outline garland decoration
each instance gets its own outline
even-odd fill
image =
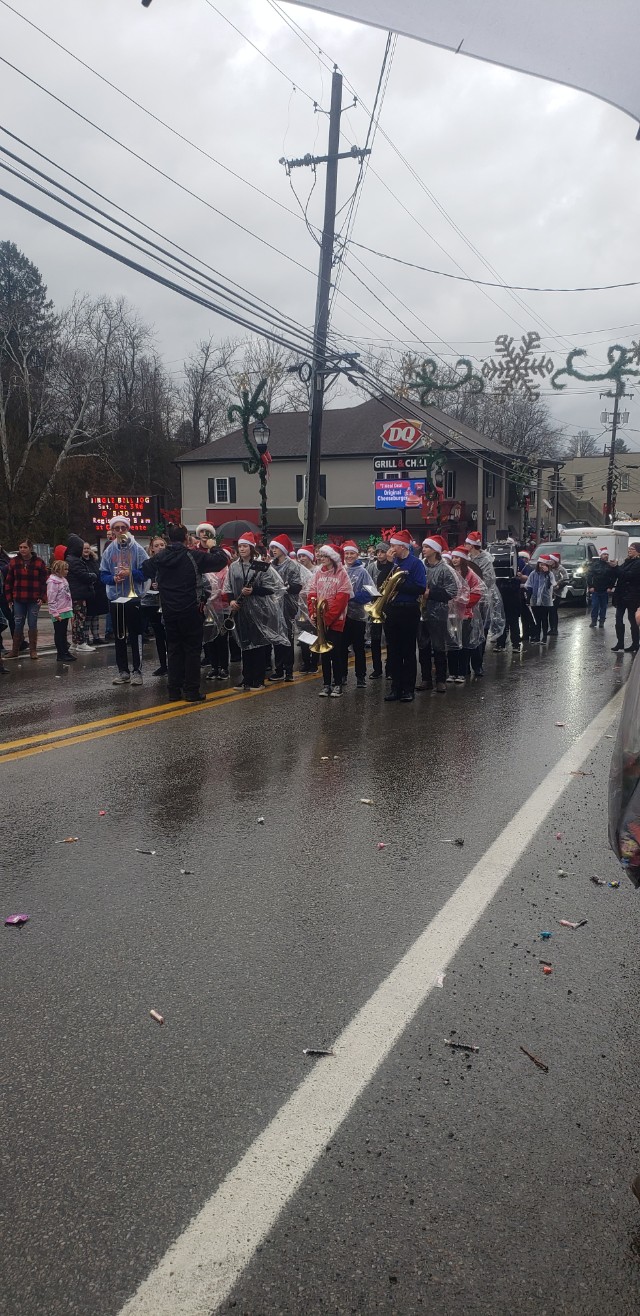
[[[246,389],[241,390],[241,405],[235,404],[229,407],[227,413],[228,420],[231,424],[235,417],[239,418],[245,443],[250,455],[249,461],[243,462],[243,470],[250,475],[257,474],[263,467],[266,475],[266,464],[249,437],[249,425],[252,420],[257,421],[264,420],[269,414],[269,403],[261,397],[268,383],[267,379],[262,379],[252,394]]]
[[[553,388],[559,391],[566,389],[566,383],[558,383],[563,375],[585,382],[601,382],[612,381],[619,397],[626,391],[625,377],[640,377],[640,369],[632,369],[632,362],[640,358],[639,344],[634,343],[630,348],[619,344],[611,345],[606,352],[610,368],[605,372],[588,374],[575,368],[574,363],[575,359],[588,355],[585,349],[573,349],[567,356],[565,366],[553,374],[551,382]]]
[[[438,366],[436,360],[427,357],[422,363],[420,367],[408,381],[409,388],[418,393],[421,405],[428,405],[432,393],[454,392],[466,386],[473,395],[484,391],[484,381],[474,370],[471,360],[467,358],[459,358],[453,369],[464,368],[466,372],[450,382],[439,383],[437,378]]]

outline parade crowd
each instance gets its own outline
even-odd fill
[[[497,650],[544,643],[558,632],[558,603],[568,578],[558,552],[541,553],[535,562],[510,539],[502,546],[512,567],[496,576],[494,555],[484,547],[479,532],[471,532],[462,544],[450,548],[443,536],[428,534],[419,547],[407,530],[393,531],[363,555],[355,539],[295,549],[287,534],[276,535],[265,543],[249,531],[233,543],[217,545],[214,527],[203,522],[192,535],[184,526],[169,526],[167,537],[155,535],[146,551],[134,538],[128,518],[118,515],[109,522],[108,541],[101,558],[76,534],[55,549],[48,569],[26,538],[12,558],[0,547],[0,640],[10,635],[14,659],[28,648],[30,659],[38,659],[38,615],[45,600],[52,621],[58,662],[66,664],[112,640],[117,667],[113,685],[142,686],[143,641],[152,633],[158,655],[154,678],[166,677],[169,700],[204,701],[200,682],[229,682],[231,665],[238,663],[237,691],[257,690],[269,681],[293,683],[297,647],[300,671],[322,673],[321,697],[340,698],[348,681],[350,654],[354,660],[355,689],[386,676],[385,702],[413,702],[416,690],[447,694],[447,687],[481,679],[487,642]],[[592,561],[587,582],[591,600],[591,626],[603,628],[610,597],[616,606],[616,650],[625,649],[625,622],[628,618],[632,641],[625,651],[635,655],[639,648],[640,554],[632,543],[624,563],[610,563],[606,548]],[[0,650],[0,673],[7,674]]]

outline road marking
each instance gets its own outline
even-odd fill
[[[208,697],[205,703],[190,704],[184,701],[174,704],[163,704],[90,723],[73,726],[11,742],[0,742],[0,765],[36,755],[98,739],[121,732],[141,729],[177,718],[261,696],[289,687],[284,683],[248,692],[219,692]],[[298,676],[295,684],[300,685],[319,678],[317,673]]]
[[[335,1057],[317,1061],[312,1070],[123,1308],[119,1316],[210,1316],[225,1302],[249,1262],[352,1108],[481,917],[571,780],[569,773],[578,768],[597,745],[620,710],[623,694],[620,690],[549,772],[434,918],[334,1043]],[[158,1185],[158,1192],[170,1191],[170,1185]]]

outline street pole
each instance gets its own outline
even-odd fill
[[[620,395],[624,388],[624,382],[617,380],[614,398],[614,403],[609,461],[606,490],[606,514],[609,524],[613,523],[615,508],[615,497],[613,492],[615,468],[615,441],[618,422],[619,400]]]
[[[332,83],[327,156],[314,157],[310,155],[294,160],[280,160],[288,171],[302,166],[315,167],[322,163],[326,164],[325,204],[319,266],[311,370],[307,460],[304,499],[304,519],[303,538],[305,543],[313,542],[317,527],[317,507],[319,488],[324,392],[327,362],[327,346],[331,284],[334,254],[338,172],[339,160],[346,159],[362,160],[371,153],[369,149],[360,150],[354,146],[348,151],[339,153],[343,76],[334,68]]]
[[[261,456],[260,478],[261,516],[261,531],[263,540],[268,543],[267,499],[267,473],[264,458]]]

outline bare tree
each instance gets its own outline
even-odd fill
[[[217,345],[211,337],[199,343],[184,365],[184,381],[181,393],[184,426],[190,425],[192,446],[209,443],[226,429],[226,406],[229,387],[229,377],[237,344],[228,339]]]
[[[563,456],[567,459],[586,457],[597,455],[599,450],[598,445],[598,439],[587,430],[579,430],[575,435],[568,439]]]

